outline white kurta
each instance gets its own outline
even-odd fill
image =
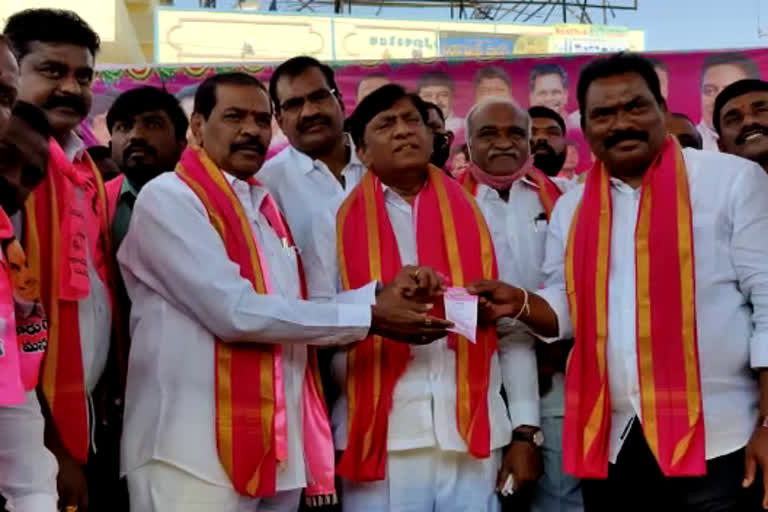
[[[277,491],[303,488],[306,482],[301,423],[301,393],[306,360],[306,344],[326,345],[350,343],[366,336],[371,323],[370,305],[332,303],[320,304],[299,300],[300,287],[294,250],[284,246],[259,209],[267,191],[227,176],[249,218],[255,238],[265,254],[275,295],[257,295],[250,282],[240,277],[238,265],[230,260],[220,237],[211,224],[204,207],[192,190],[172,172],[158,177],[143,188],[136,201],[130,227],[117,255],[131,302],[131,342],[122,451],[122,473],[127,473],[151,461],[165,462],[209,483],[231,488],[231,482],[220,463],[216,446],[215,421],[214,336],[225,342],[277,343],[282,344],[288,433],[288,461],[278,475]],[[372,303],[375,286],[370,285],[356,294],[352,292],[346,297],[364,304]]]
[[[683,153],[688,175],[693,219],[696,283],[697,326],[706,438],[706,457],[710,459],[731,453],[744,447],[754,429],[758,413],[758,386],[752,369],[768,367],[768,211],[768,176],[756,163],[730,155],[684,148]],[[641,190],[632,188],[618,180],[612,178],[611,195],[613,210],[612,218],[607,351],[610,395],[612,407],[610,457],[615,462],[630,420],[641,415],[636,345],[635,229]],[[557,314],[561,338],[572,337],[572,326],[565,289],[564,258],[569,228],[583,191],[582,184],[558,200],[549,228],[543,269],[548,287],[540,292]]]
[[[356,155],[354,144],[349,140],[350,160],[341,173],[345,182],[343,186],[322,161],[313,159],[290,145],[266,163],[256,176],[268,189],[275,198],[286,217],[297,245],[300,249],[303,263],[305,265],[307,284],[310,296],[318,296],[317,290],[328,288],[328,281],[333,278],[325,271],[327,265],[313,249],[311,227],[318,219],[329,226],[335,226],[336,212],[349,193],[359,182],[366,170]],[[330,280],[330,287],[335,289],[335,281]]]
[[[466,444],[458,432],[456,416],[456,352],[448,348],[446,339],[442,339],[425,346],[411,346],[411,359],[404,374],[400,378],[394,390],[394,403],[389,416],[388,451],[395,451],[436,446],[443,450],[467,452]],[[491,431],[491,450],[505,446],[511,441],[512,427],[530,419],[537,412],[530,404],[512,403],[508,411],[501,394],[502,378],[512,386],[516,386],[519,379],[528,379],[524,374],[529,364],[514,355],[515,349],[501,339],[498,353],[492,357],[488,400]],[[397,240],[402,265],[418,265],[417,249],[411,205],[390,189],[385,187],[385,204]],[[312,227],[314,251],[319,254],[334,285],[333,289],[317,290],[320,299],[332,297],[339,285],[335,229],[318,219]],[[346,353],[342,348],[333,357],[333,374],[343,393],[334,406],[332,416],[337,450],[347,447],[347,401],[345,394],[346,366]]]

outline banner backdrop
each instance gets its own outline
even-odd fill
[[[574,56],[517,58],[505,60],[452,60],[404,61],[369,63],[333,63],[337,84],[342,94],[347,114],[352,113],[360,95],[389,81],[396,82],[419,93],[425,99],[438,104],[446,115],[448,127],[457,134],[457,145],[463,141],[464,117],[473,104],[484,97],[495,95],[505,95],[515,99],[524,107],[541,104],[557,110],[564,116],[569,127],[568,135],[579,155],[579,169],[589,165],[590,155],[581,136],[576,89],[580,69],[595,56],[579,55]],[[697,124],[707,149],[717,149],[711,118],[715,97],[724,87],[741,78],[768,76],[768,48],[736,51],[644,54],[654,61],[670,111],[686,114]],[[274,67],[249,64],[224,66],[155,67],[136,69],[104,69],[99,71],[94,86],[94,103],[83,133],[89,145],[107,144],[109,137],[106,127],[106,114],[112,102],[123,91],[142,85],[164,87],[178,97],[187,112],[191,112],[196,86],[207,77],[219,72],[240,70],[267,81]],[[288,143],[275,123],[270,154],[274,154]]]

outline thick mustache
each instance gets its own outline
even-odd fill
[[[298,124],[297,129],[301,132],[307,131],[311,126],[319,124],[327,126],[331,124],[331,120],[329,117],[322,114],[316,114],[316,115],[302,119]]]
[[[513,150],[507,150],[503,151],[489,152],[488,157],[489,158],[494,158],[504,156],[517,159],[520,156],[518,151]]]
[[[649,137],[648,133],[636,130],[624,130],[622,131],[618,131],[606,138],[604,142],[604,146],[607,150],[623,141],[632,140],[637,140],[647,142]]]
[[[532,151],[535,152],[540,149],[546,150],[548,154],[555,154],[555,150],[547,143],[542,141],[542,142],[535,143],[533,147],[532,146]]]
[[[758,124],[753,124],[742,129],[738,137],[736,138],[735,142],[738,146],[746,142],[746,137],[752,133],[756,132],[760,133],[764,135],[768,135],[768,128]]]
[[[156,150],[152,147],[145,143],[141,143],[137,142],[129,145],[123,152],[123,158],[126,159],[130,156],[130,154],[133,150],[140,149],[144,150],[145,153],[155,155],[156,157],[157,153]]]
[[[241,150],[254,150],[263,156],[267,154],[267,148],[260,140],[256,139],[249,139],[244,141],[238,142],[231,144],[230,149],[231,152],[235,152]]]
[[[43,109],[48,110],[60,107],[64,107],[73,109],[79,114],[83,116],[87,115],[87,109],[84,101],[80,97],[74,96],[50,96],[43,106]]]

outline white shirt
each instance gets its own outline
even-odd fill
[[[285,215],[297,245],[301,251],[302,261],[307,272],[306,278],[310,297],[314,296],[317,289],[325,289],[329,277],[320,271],[326,267],[313,250],[311,227],[317,215],[330,226],[335,226],[335,217],[338,209],[351,190],[359,183],[366,170],[358,158],[352,141],[349,137],[350,160],[341,173],[345,182],[343,186],[323,161],[313,159],[290,145],[266,163],[256,176],[269,190]]]
[[[389,416],[388,439],[388,451],[394,451],[436,446],[444,450],[467,452],[466,444],[458,432],[456,414],[456,365],[455,350],[449,349],[444,338],[425,346],[411,346],[411,359],[404,374],[399,379],[394,391],[393,406]],[[491,450],[507,445],[511,440],[512,427],[533,421],[538,412],[527,403],[512,403],[508,412],[500,393],[502,382],[502,366],[505,379],[519,379],[515,374],[518,368],[513,348],[505,340],[500,340],[498,353],[492,357],[488,400],[491,431]],[[411,205],[390,189],[385,187],[385,204],[396,237],[402,265],[418,265],[416,238]],[[346,351],[342,349],[333,356],[332,373],[343,393],[334,405],[332,416],[336,449],[346,449],[347,443]],[[339,283],[336,253],[335,227],[318,222],[313,225],[315,250],[329,266],[328,272],[333,274],[335,286]],[[322,298],[331,297],[335,289],[320,292]]]
[[[306,344],[324,345],[349,343],[367,336],[371,320],[370,305],[348,304],[316,304],[300,300],[300,286],[294,250],[286,248],[259,209],[267,190],[227,176],[253,227],[253,233],[268,262],[274,295],[257,295],[250,282],[240,276],[238,265],[231,261],[199,198],[175,173],[166,173],[144,186],[137,199],[129,228],[117,256],[132,304],[131,321],[132,346],[130,351],[121,467],[124,474],[152,460],[166,462],[213,484],[231,487],[231,483],[220,462],[216,446],[215,417],[214,335],[224,342],[253,341],[282,344],[289,458],[277,478],[277,491],[305,487],[306,477],[303,457],[301,392],[306,361]],[[371,304],[374,289],[372,285],[362,291],[366,298],[357,302]]]
[[[752,368],[768,367],[768,202],[768,176],[756,163],[730,155],[684,148],[683,152],[688,175],[693,216],[697,326],[706,438],[706,457],[710,459],[731,453],[745,446],[755,426],[758,412],[758,386]],[[610,458],[614,462],[622,445],[628,421],[641,414],[636,349],[636,293],[634,236],[641,190],[632,188],[618,180],[612,179],[611,194],[613,209],[612,220],[607,353],[612,415]],[[572,337],[572,329],[564,277],[564,255],[571,222],[584,188],[579,185],[558,200],[549,228],[544,266],[547,288],[540,293],[557,314],[561,338]]]
[[[703,145],[702,149],[706,150],[715,151],[720,151],[718,143],[719,137],[717,133],[714,129],[710,127],[702,120],[696,127],[698,131],[702,138]]]
[[[477,188],[476,199],[490,229],[496,254],[500,280],[535,292],[542,286],[544,277],[540,270],[543,261],[547,226],[547,217],[538,194],[538,185],[524,178],[515,182],[510,189],[508,201],[504,201],[495,189],[481,184]],[[539,425],[539,400],[538,377],[535,349],[535,337],[521,324],[507,320],[499,323],[499,334],[509,351],[510,367],[503,373],[504,387],[513,417],[524,418],[519,424]],[[570,180],[553,178],[562,191],[573,187]]]

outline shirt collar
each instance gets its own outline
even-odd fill
[[[484,198],[489,196],[496,197],[500,197],[497,190],[489,186],[482,184],[478,184],[478,191],[477,195]],[[513,183],[509,190],[511,190],[516,187],[521,187],[523,186],[532,188],[538,191],[539,186],[535,183],[526,177],[523,177]]]
[[[86,147],[84,142],[74,131],[70,131],[61,145],[62,149],[71,163],[81,159],[85,153]]]
[[[299,164],[300,169],[306,174],[319,169],[319,161],[314,160],[304,153],[292,146],[290,146],[290,150],[293,157]],[[350,151],[350,158],[347,166],[354,165],[363,166],[357,155],[355,146],[350,135],[346,133],[343,133]]]

